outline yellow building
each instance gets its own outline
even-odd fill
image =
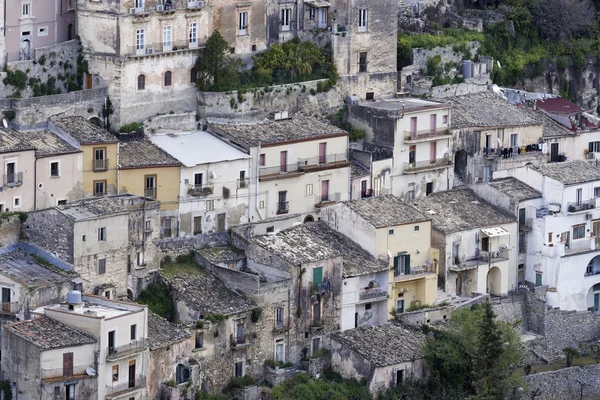
[[[390,266],[388,309],[395,309],[399,312],[404,312],[412,306],[434,303],[437,297],[437,278],[439,259],[439,251],[431,247],[432,228],[431,218],[394,196],[379,197],[350,201],[324,208],[321,213],[321,219],[337,230],[357,243],[374,256],[388,261]]]
[[[117,194],[118,190],[117,174],[117,166],[119,162],[119,149],[117,137],[80,116],[71,116],[69,117],[53,117],[49,123],[49,128],[66,141],[83,152],[83,189],[85,197]]]
[[[181,165],[179,161],[158,147],[145,138],[119,142],[119,193],[130,193],[161,201],[162,216],[169,215],[171,211],[177,217]]]

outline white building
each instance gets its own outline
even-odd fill
[[[40,310],[47,318],[57,321],[81,332],[94,339],[96,345],[94,351],[98,354],[93,354],[91,358],[82,359],[74,364],[79,365],[96,360],[95,369],[97,376],[97,399],[103,399],[122,398],[139,400],[144,398],[146,385],[146,369],[148,362],[148,312],[146,306],[109,300],[102,297],[89,295],[81,296],[79,292],[70,292],[67,303],[53,305]]]
[[[241,223],[249,222],[251,198],[250,189],[250,156],[206,132],[199,131],[191,133],[159,134],[150,136],[151,141],[182,163],[179,193],[179,236],[194,235],[202,233],[219,232]]]
[[[350,171],[348,159],[348,133],[319,119],[303,116],[295,116],[277,120],[268,120],[258,124],[235,125],[214,124],[209,126],[209,131],[223,138],[250,155],[250,208],[253,222],[281,214],[294,213],[302,214],[307,222],[317,220],[320,209],[324,206],[349,199]]]
[[[439,278],[442,282],[447,296],[470,296],[474,293],[487,293],[497,296],[504,295],[516,288],[517,280],[517,219],[508,212],[487,202],[468,189],[457,189],[433,194],[416,202],[415,206],[432,219],[433,232],[432,246],[440,250]]]
[[[528,205],[525,212],[528,219],[526,223],[531,230],[527,235],[527,255],[526,280],[538,286],[544,285],[549,287],[546,297],[548,305],[566,310],[585,310],[600,311],[600,249],[598,245],[600,241],[600,201],[600,168],[595,161],[569,161],[543,165],[537,168],[525,167],[498,174],[498,178],[509,174],[542,193],[543,199],[539,204]]]
[[[378,193],[383,190],[390,189],[392,194],[408,201],[420,198],[435,192],[451,189],[453,180],[452,165],[452,136],[450,129],[451,104],[413,98],[363,102],[350,106],[350,123],[367,131],[363,150],[374,154],[372,160],[380,160],[384,154],[392,152],[392,161],[390,165],[383,165],[379,168],[371,168],[373,193]],[[389,155],[383,159],[390,159]]]

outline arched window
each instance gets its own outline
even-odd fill
[[[164,85],[165,87],[173,85],[172,84],[172,72],[170,71],[166,71],[164,74]]]
[[[145,75],[141,74],[139,76],[138,74],[137,85],[137,89],[140,90],[144,90],[145,88]]]
[[[192,84],[196,82],[197,80],[197,71],[194,66],[190,71],[190,81]]]

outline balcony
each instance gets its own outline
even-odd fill
[[[109,159],[95,159],[93,160],[92,161],[93,165],[92,166],[92,170],[95,172],[100,171],[104,171],[108,170],[109,163]]]
[[[2,305],[0,309],[0,315],[14,315],[18,313],[19,311],[19,306],[18,302],[2,302]]]
[[[322,207],[342,201],[341,200],[341,193],[337,192],[339,193],[330,193],[324,196],[325,195],[319,195],[315,196],[315,207],[319,208]]]
[[[157,189],[155,188],[146,188],[144,192],[144,197],[149,198],[155,199],[156,197]]]
[[[74,379],[78,377],[85,378],[94,378],[98,375],[88,376],[85,369],[90,368],[97,369],[97,366],[93,363],[85,365],[75,366],[71,369],[57,368],[47,369],[41,368],[41,378],[44,380],[50,380],[54,382],[59,381],[66,380],[70,380]]]
[[[124,357],[140,352],[146,349],[148,345],[146,339],[140,339],[121,346],[115,347],[111,347],[107,348],[107,353],[106,360],[109,361],[115,360]]]
[[[277,333],[278,332],[284,332],[289,330],[290,328],[282,321],[276,321],[273,330],[273,332]]]
[[[533,218],[526,218],[522,220],[520,218],[519,223],[519,230],[524,231],[528,231],[532,229],[533,229]]]
[[[118,396],[141,389],[144,389],[146,385],[146,377],[143,375],[138,375],[135,379],[121,384],[113,385],[106,385],[106,396],[110,398]]]
[[[407,271],[406,269],[399,274],[394,276],[394,281],[396,282],[408,280],[423,277],[428,274],[437,273],[435,266],[431,265],[427,265],[423,264],[425,265],[410,267]]]
[[[452,166],[452,161],[447,157],[438,159],[415,162],[404,163],[404,173],[417,173],[425,171],[440,169],[450,167]]]
[[[407,131],[404,132],[404,143],[409,144],[417,143],[421,142],[437,140],[446,138],[450,138],[452,135],[448,128],[440,128],[432,130],[431,129],[413,132]]]
[[[373,197],[374,194],[373,189],[369,189],[361,191],[361,198],[369,198]]]
[[[241,349],[250,346],[250,344],[247,340],[246,336],[243,334],[240,336],[231,336],[230,342],[232,349]]]
[[[213,194],[214,188],[213,184],[211,183],[206,184],[189,185],[188,188],[188,195],[196,197],[200,197],[207,196]]]
[[[279,165],[271,167],[260,167],[259,172],[259,180],[272,179],[278,179],[280,178],[297,176],[304,173],[298,167],[298,163],[293,164],[289,164]]]
[[[298,169],[301,171],[309,172],[317,170],[333,168],[344,167],[349,165],[347,153],[342,153],[338,154],[328,154],[320,156],[310,158],[306,158],[298,159]]]
[[[369,288],[367,289],[361,289],[359,293],[359,299],[360,301],[367,300],[374,300],[372,301],[387,299],[388,295],[387,291],[383,290],[380,288]]]
[[[237,182],[237,188],[240,189],[244,189],[249,187],[250,180],[249,179],[249,178],[246,178],[242,179],[238,179]]]
[[[23,182],[23,174],[22,172],[18,172],[16,173],[7,173],[3,175],[3,185],[5,188],[22,186]]]
[[[126,47],[127,54],[131,56],[146,56],[160,54],[165,54],[173,52],[191,50],[196,50],[204,48],[204,43],[200,44],[198,41],[190,42],[187,39],[182,41],[161,42],[153,43],[145,43],[139,46],[135,45]]]
[[[454,271],[461,271],[465,270],[474,269],[481,265],[487,265],[496,263],[501,262],[508,261],[510,257],[510,252],[508,248],[504,248],[497,251],[480,251],[478,256],[475,256],[461,262],[456,262],[461,260],[456,260],[454,265],[449,266],[449,270]]]
[[[313,332],[319,331],[323,329],[324,324],[323,320],[319,318],[316,318],[312,320],[309,327],[310,331]]]
[[[573,202],[568,202],[567,205],[567,209],[568,213],[575,213],[583,211],[595,209],[596,205],[596,200],[597,199],[593,198],[585,201]]]
[[[289,201],[284,201],[286,202],[278,202],[277,205],[277,214],[285,214],[289,212]]]

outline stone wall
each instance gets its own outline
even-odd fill
[[[274,368],[266,367],[265,379],[270,385],[275,386],[284,382],[296,376],[297,370],[295,367],[283,368]]]
[[[221,233],[206,234],[177,238],[168,238],[157,240],[154,243],[163,254],[165,256],[169,256],[174,259],[176,257],[180,255],[187,255],[193,250],[197,250],[209,247],[214,247],[225,246],[231,243],[228,232],[219,232]]]
[[[516,328],[522,332],[526,330],[524,311],[525,306],[523,301],[516,301],[515,302],[511,302],[493,305],[493,310],[497,317],[497,320],[506,322],[512,324],[518,323]]]
[[[545,372],[526,376],[525,379],[529,387],[529,392],[540,390],[538,399],[551,400],[578,399],[587,399],[591,400],[600,398],[600,364],[581,367],[571,367],[549,372]]]
[[[53,209],[46,210],[28,213],[28,218],[25,224],[25,232],[29,239],[30,243],[47,251],[59,258],[69,263],[74,264],[74,242],[73,235],[74,225],[66,216]]]
[[[420,310],[412,312],[403,313],[396,316],[396,319],[401,322],[414,326],[418,326],[444,320],[449,319],[454,311],[455,307],[453,306],[448,306],[446,307],[439,307]]]
[[[22,225],[18,215],[13,215],[5,216],[1,215],[0,218],[0,249],[6,247],[16,244],[20,240]]]
[[[196,113],[181,113],[179,114],[169,114],[156,116],[146,121],[144,125],[147,133],[174,132],[182,132],[195,131],[197,128]]]
[[[444,47],[438,47],[431,49],[418,48],[413,49],[412,62],[416,70],[423,69],[427,70],[427,62],[429,59],[438,55],[441,57],[441,65],[443,66],[449,63],[460,64],[464,58],[465,55],[459,51],[455,51],[453,45],[449,45]],[[477,40],[472,42],[468,42],[467,46],[470,51],[471,60],[476,54],[480,48],[480,44]]]

